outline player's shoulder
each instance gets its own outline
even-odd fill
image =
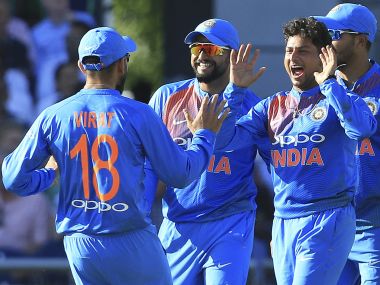
[[[195,79],[186,79],[188,80],[184,80],[165,84],[160,87],[155,91],[150,100],[149,103],[150,106],[157,111],[159,110],[163,110],[164,109],[166,104],[172,96],[181,92],[185,92],[190,89],[194,87]]]
[[[279,91],[265,98],[261,99],[257,105],[256,104],[257,108],[262,108],[266,109],[270,107],[268,106],[275,106],[280,107],[280,105],[283,105],[284,99],[285,101],[289,93],[289,91]]]
[[[56,116],[62,108],[68,104],[69,102],[73,100],[73,96],[76,96],[74,95],[63,100],[53,104],[45,108],[38,116],[47,119]]]
[[[194,84],[195,80],[193,77],[193,79],[189,79],[173,82],[165,84],[159,87],[153,96],[159,97],[160,96],[170,96],[176,93],[185,89],[191,88]]]
[[[247,100],[254,103],[255,104],[262,100],[262,98],[258,96],[255,92],[249,89],[247,91],[246,97],[245,95],[246,100]]]

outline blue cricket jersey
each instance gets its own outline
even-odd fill
[[[363,230],[380,226],[380,177],[379,173],[380,167],[380,158],[375,155],[380,153],[380,131],[378,126],[377,130],[371,137],[359,140],[357,152],[359,170],[358,171],[359,179],[358,188],[355,197],[355,204],[357,220],[357,230]],[[380,119],[379,109],[380,105],[380,65],[371,60],[372,67],[360,78],[355,83],[349,90],[361,96],[367,104],[378,122]],[[343,80],[338,77],[338,82],[342,85],[347,88]]]
[[[218,219],[248,210],[252,210],[256,208],[255,198],[257,191],[252,175],[257,148],[254,144],[237,150],[225,151],[218,151],[213,153],[206,169],[199,177],[186,187],[174,187],[168,184],[163,200],[163,216],[174,222],[204,222]],[[186,148],[192,140],[192,134],[188,128],[182,110],[186,108],[193,118],[198,113],[202,98],[210,95],[200,89],[199,83],[195,78],[165,85],[159,88],[153,95],[149,103],[161,118],[167,127],[174,141],[182,148]],[[229,84],[223,92],[223,97],[229,100],[230,107],[235,109],[234,115],[238,118],[244,114],[260,100],[252,91]],[[151,173],[150,179],[151,190],[155,191],[156,186],[154,174]],[[231,96],[235,89],[239,89],[239,95]],[[262,154],[263,158],[269,159],[268,155]],[[224,135],[219,132],[217,139]],[[221,95],[218,100],[223,100]]]
[[[146,156],[150,161],[154,170],[165,183],[179,187],[184,187],[199,176],[206,167],[211,155],[216,135],[208,130],[198,130],[188,151],[183,151],[174,143],[162,121],[150,106],[122,96],[115,90],[84,89],[71,97],[49,107],[41,113],[15,151],[5,158],[2,167],[4,185],[10,191],[22,196],[29,195],[46,190],[52,184],[56,173],[51,169],[42,168],[51,154],[56,158],[60,173],[60,188],[56,222],[57,232],[68,234],[76,232],[93,235],[124,232],[145,227],[151,223],[149,216],[150,206],[146,200],[144,181],[145,177],[144,164]]]
[[[280,92],[261,101],[245,116],[238,121],[235,129],[230,128],[231,134],[227,134],[228,130],[224,130],[226,141],[231,140],[226,148],[217,147],[217,149],[234,149],[251,145],[260,137],[268,137],[271,142],[271,173],[275,194],[274,202],[275,210],[275,216],[286,219],[302,217],[315,213],[347,205],[352,201],[357,184],[357,170],[355,154],[358,139],[364,138],[373,134],[377,126],[376,120],[363,100],[355,94],[348,92],[333,79],[329,79],[322,84],[299,94],[295,89],[285,92]]]

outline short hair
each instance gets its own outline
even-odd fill
[[[321,48],[331,44],[332,40],[327,28],[324,23],[318,21],[312,17],[305,18],[299,18],[293,19],[286,23],[283,27],[283,32],[285,43],[285,45],[290,37],[298,35],[303,38],[307,38],[311,40],[314,45],[320,50]]]

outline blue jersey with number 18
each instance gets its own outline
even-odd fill
[[[168,184],[184,187],[197,177],[206,167],[211,155],[216,134],[208,130],[198,130],[187,151],[181,150],[173,141],[161,120],[148,105],[123,97],[117,90],[103,89],[84,89],[73,96],[45,109],[34,122],[27,134],[15,151],[5,158],[2,167],[4,185],[10,191],[23,196],[29,195],[46,190],[52,183],[55,177],[55,170],[43,168],[47,160],[52,154],[57,162],[60,174],[60,188],[56,222],[57,233],[69,234],[75,232],[94,234],[120,233],[135,229],[143,228],[150,224],[149,207],[144,195],[144,161],[148,158],[159,177]]]

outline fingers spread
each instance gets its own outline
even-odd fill
[[[209,105],[209,110],[211,110],[211,112],[215,112],[215,109],[218,101],[218,97],[219,95],[217,94],[213,94],[215,95],[212,95],[211,99],[211,103]]]
[[[218,115],[222,112],[227,101],[226,100],[222,100],[217,107],[216,112]]]
[[[248,61],[252,48],[252,44],[250,43],[248,43],[245,50],[244,49],[243,60],[244,62]]]
[[[202,99],[202,100],[199,112],[203,113],[206,108],[208,108],[209,98],[208,96],[204,96]]]
[[[260,50],[259,49],[255,49],[253,55],[252,59],[251,59],[249,64],[253,66],[255,65],[257,60],[258,60],[260,54]]]
[[[231,65],[236,64],[237,60],[238,53],[237,51],[233,49],[231,52],[230,57],[230,63]]]

